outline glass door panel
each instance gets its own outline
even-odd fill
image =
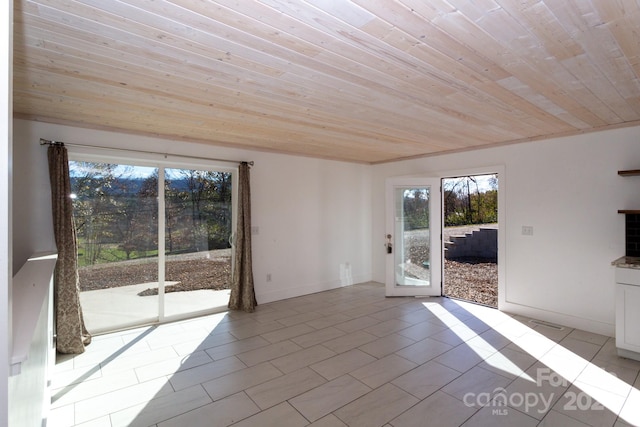
[[[147,295],[150,289],[157,289],[158,285],[158,216],[157,193],[158,169],[154,168],[103,163],[79,162],[69,162],[75,223],[77,232],[80,297],[87,329],[93,333],[120,329],[135,325],[156,322],[158,318],[158,299]]]
[[[232,193],[232,181],[230,173],[201,170],[181,169],[165,169],[165,240],[164,244],[165,258],[165,274],[164,317],[183,317],[187,314],[209,311],[228,304],[231,275]]]
[[[429,179],[397,179],[388,180],[387,189],[388,229],[393,231],[387,235],[387,296],[428,295],[441,295],[440,228],[440,209],[439,182]]]
[[[429,217],[430,187],[411,188],[401,187],[396,189],[395,242],[395,256],[396,276],[395,280],[397,286],[429,286],[431,282],[430,257],[430,240]]]

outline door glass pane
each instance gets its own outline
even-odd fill
[[[154,168],[103,163],[69,162],[75,224],[77,232],[80,297],[87,329],[94,333],[117,329],[156,321],[158,316],[158,296],[150,298],[144,294],[147,289],[158,289],[157,175],[159,171]]]
[[[165,316],[170,317],[191,313],[206,311],[228,304],[231,273],[232,188],[231,173],[185,169],[165,169],[165,252],[166,256],[165,281]]]
[[[429,286],[431,282],[430,255],[430,219],[429,215],[430,199],[430,186],[417,188],[407,187],[400,187],[395,189],[395,224],[394,261],[396,286]]]

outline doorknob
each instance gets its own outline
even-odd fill
[[[392,239],[392,235],[391,234],[387,234],[386,237],[387,241],[385,244],[385,246],[387,250],[387,254],[391,254],[393,251]]]

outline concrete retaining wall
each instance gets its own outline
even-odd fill
[[[498,230],[494,228],[481,228],[471,233],[467,233],[463,236],[451,236],[449,242],[445,242],[445,259],[474,258],[481,258],[492,261],[497,261],[497,253],[498,249],[497,240],[497,234]]]

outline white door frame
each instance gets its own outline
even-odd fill
[[[506,169],[504,165],[487,166],[454,170],[437,171],[437,175],[442,179],[454,177],[493,174],[498,174],[498,309],[503,310],[507,300],[506,277],[506,228],[507,224],[506,207]],[[444,264],[444,256],[442,256],[442,261]]]

